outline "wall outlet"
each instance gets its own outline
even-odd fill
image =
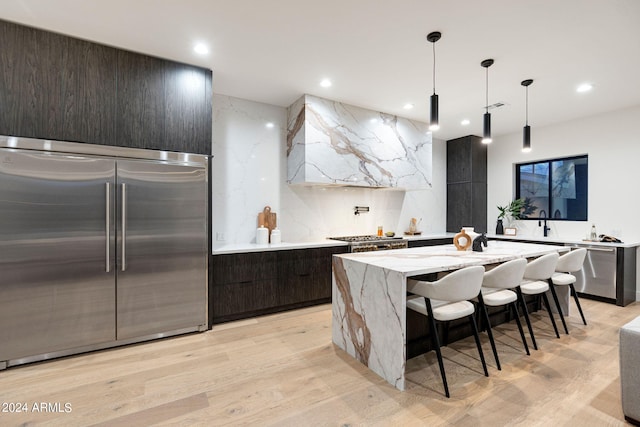
[[[225,233],[221,232],[216,232],[216,241],[220,241],[222,242],[226,240]]]

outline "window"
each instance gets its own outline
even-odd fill
[[[537,219],[541,217],[545,217],[556,220],[587,221],[588,175],[588,155],[583,155],[528,163],[516,164],[516,198],[523,198],[528,202],[521,219]]]

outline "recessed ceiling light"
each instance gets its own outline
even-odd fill
[[[273,124],[275,123],[269,122],[264,125],[268,128],[274,128],[275,125]]]
[[[410,103],[406,103],[403,107],[404,109],[409,110],[414,108],[414,104]]]
[[[593,85],[589,83],[584,83],[580,85],[579,85],[576,90],[577,92],[581,93],[590,91],[593,87]]]
[[[324,79],[320,81],[320,86],[323,87],[327,88],[332,86],[332,82],[328,79]]]
[[[195,44],[193,49],[194,51],[195,52],[200,55],[205,55],[209,53],[209,50],[207,46],[203,43],[198,43],[196,44]]]
[[[460,122],[462,126],[466,126],[470,124],[470,120],[468,119],[464,119]]]

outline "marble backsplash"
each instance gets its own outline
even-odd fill
[[[306,183],[319,184],[331,184],[370,187],[387,187],[405,189],[423,189],[432,187],[432,139],[427,124],[387,114],[345,104],[305,94],[288,108],[287,143],[288,182],[292,184]]]
[[[306,242],[339,235],[375,234],[378,224],[386,230],[401,233],[408,228],[410,217],[422,218],[420,229],[426,233],[441,233],[445,231],[446,215],[446,144],[436,139],[429,153],[433,158],[432,185],[430,189],[407,191],[352,187],[321,187],[287,184],[287,112],[286,108],[215,94],[213,99],[214,125],[212,180],[213,244],[255,243],[255,230],[257,226],[257,215],[268,204],[277,215],[284,242]],[[355,216],[352,210],[356,206],[370,206],[370,212]]]

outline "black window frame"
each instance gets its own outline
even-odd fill
[[[549,194],[547,195],[548,203],[545,210],[547,214],[547,219],[557,221],[588,221],[588,212],[589,208],[588,197],[588,154],[582,154],[584,155],[579,155],[564,157],[543,160],[529,161],[515,164],[515,178],[516,200],[522,197],[520,193],[521,175],[521,170],[523,166],[542,164],[547,164],[548,170],[548,188]],[[584,218],[553,218],[552,212],[553,206],[553,198],[551,195],[551,190],[553,187],[553,173],[552,164],[559,161],[582,160],[583,159],[587,162],[585,163],[586,169],[586,178],[583,184],[585,189],[585,201],[586,205]],[[520,220],[539,220],[539,216],[530,216],[528,217],[521,217]]]

